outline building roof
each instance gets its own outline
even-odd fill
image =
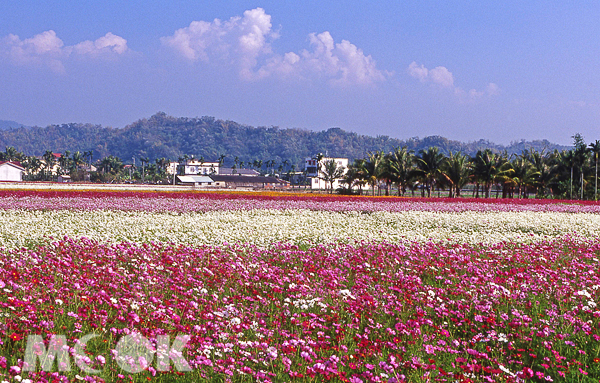
[[[275,177],[257,176],[231,175],[211,175],[210,178],[217,182],[237,183],[254,184],[285,184],[286,182]]]
[[[21,170],[25,170],[21,165],[19,162],[4,161],[0,161],[0,166],[9,165],[7,166],[12,166]]]
[[[223,167],[219,168],[219,175],[239,175],[254,176],[258,176],[261,174],[260,173],[253,169],[235,169],[235,173],[233,172],[233,168],[226,167]]]
[[[187,183],[210,183],[214,182],[212,178],[207,176],[201,176],[187,175],[185,176],[177,176],[180,182]]]

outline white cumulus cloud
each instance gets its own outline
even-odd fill
[[[208,62],[214,60],[235,61],[240,70],[240,76],[246,79],[253,79],[253,70],[257,64],[257,60],[260,55],[265,55],[271,53],[270,41],[278,37],[276,33],[272,32],[271,16],[265,13],[262,8],[244,11],[243,17],[233,17],[226,21],[216,19],[211,22],[201,21],[194,21],[187,27],[178,29],[172,36],[160,38],[163,44],[170,47],[187,59],[194,61],[201,61]]]
[[[414,60],[408,67],[407,71],[411,76],[416,78],[423,82],[431,82],[442,86],[443,87],[452,87],[454,83],[454,78],[451,72],[445,67],[439,66],[430,70],[423,65],[419,66]]]
[[[429,71],[429,76],[431,79],[431,81],[444,87],[452,87],[454,84],[454,78],[451,72],[447,68],[442,66],[439,66]]]
[[[329,32],[324,32],[318,35],[314,34],[308,35],[313,51],[304,50],[300,56],[304,59],[298,63],[303,72],[324,74],[330,77],[332,83],[341,84],[369,84],[375,82],[382,81],[386,78],[377,68],[374,60],[355,45],[344,39],[341,43],[335,43],[333,38]]]
[[[187,27],[179,29],[172,35],[161,39],[163,44],[171,48],[189,61],[218,62],[233,64],[238,67],[240,77],[245,80],[256,80],[272,76],[304,78],[324,77],[335,84],[368,84],[384,80],[384,75],[377,68],[373,59],[356,46],[345,40],[337,44],[329,32],[313,33],[308,36],[311,49],[297,53],[289,52],[282,54],[274,52],[270,43],[280,35],[272,30],[271,16],[261,8],[245,11],[242,17],[233,17],[226,21],[216,19],[211,22],[201,21],[194,21]]]
[[[52,30],[48,30],[27,39],[20,39],[19,36],[12,34],[0,39],[0,57],[8,57],[15,65],[34,64],[32,63],[46,65],[56,72],[64,72],[64,62],[71,57],[80,56],[98,56],[104,54],[122,54],[128,51],[127,42],[124,38],[115,35],[109,32],[104,36],[94,41],[84,41],[73,46],[65,46],[63,41],[57,36],[56,32]]]
[[[127,41],[123,38],[109,32],[105,36],[101,37],[94,41],[87,40],[77,44],[72,47],[71,51],[77,54],[86,55],[98,55],[104,53],[113,53],[122,54],[126,52],[128,48],[127,45]]]
[[[407,72],[410,76],[418,79],[422,82],[435,84],[444,88],[453,89],[454,93],[459,99],[461,101],[473,101],[481,98],[485,96],[494,96],[498,94],[500,90],[497,84],[493,83],[488,84],[485,90],[481,91],[474,89],[467,91],[459,87],[454,85],[455,80],[453,74],[445,66],[439,66],[432,69],[428,69],[423,65],[419,65],[414,61],[407,67]]]
[[[424,83],[427,79],[429,71],[428,70],[424,65],[418,66],[416,62],[413,61],[410,65],[409,64],[408,71],[409,75],[418,79]]]

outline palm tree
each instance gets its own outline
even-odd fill
[[[82,155],[84,159],[87,159],[87,163],[91,168],[91,164],[93,159],[93,150],[89,150],[91,151],[84,151]]]
[[[85,162],[84,161],[82,153],[79,151],[75,151],[77,152],[73,153],[71,160],[72,167],[71,172],[78,169],[81,164]]]
[[[460,197],[461,189],[468,183],[471,176],[471,168],[468,155],[465,155],[460,152],[455,153],[451,152],[444,164],[443,173],[447,176],[444,178],[450,183],[449,192],[449,198]]]
[[[472,158],[473,168],[473,176],[476,182],[476,199],[479,195],[479,185],[483,183],[485,198],[490,198],[491,186],[498,181],[503,179],[506,175],[503,170],[503,166],[506,162],[506,156],[502,156],[492,153],[490,149],[485,149],[485,150],[477,152],[476,156]]]
[[[226,155],[225,154],[221,154],[218,159],[219,167],[222,167],[225,159],[226,157]]]
[[[353,163],[348,166],[348,170],[344,176],[344,183],[348,184],[348,189],[351,190],[355,186],[359,186],[359,191],[362,195],[362,187],[367,183],[366,178],[367,178],[365,166],[366,160],[364,159],[355,159]]]
[[[536,188],[536,197],[541,198],[545,197],[547,189],[554,177],[553,167],[550,162],[551,157],[545,154],[545,149],[539,152],[534,149],[523,151],[522,156],[527,159],[538,174],[535,181],[534,185]]]
[[[595,162],[594,190],[594,200],[596,201],[598,200],[597,196],[598,186],[598,156],[600,153],[600,140],[597,140],[593,143],[589,144],[590,151],[593,153]]]
[[[368,153],[368,158],[363,164],[364,171],[366,180],[371,186],[372,190],[372,194],[375,195],[375,186],[378,182],[383,171],[382,164],[385,156],[383,152]]]
[[[260,172],[258,173],[262,173],[263,160],[256,160],[252,163],[254,163],[254,167]]]
[[[388,171],[392,181],[396,183],[398,190],[398,195],[405,195],[407,185],[413,173],[413,163],[414,161],[412,151],[408,150],[406,146],[405,147],[397,148],[386,156],[387,171]]]
[[[526,196],[527,188],[535,185],[537,177],[541,174],[531,165],[531,162],[524,156],[522,155],[517,157],[510,162],[510,172],[511,178],[516,186],[519,199]]]
[[[339,166],[334,159],[330,159],[332,160],[325,161],[321,170],[319,178],[330,184],[330,194],[333,193],[333,184],[336,180],[341,178],[344,174],[345,167]]]
[[[105,173],[109,173],[114,174],[118,173],[123,167],[124,166],[121,159],[117,157],[110,155],[112,156],[105,157],[100,163],[101,168],[103,169]]]
[[[166,157],[161,157],[160,159],[156,159],[155,161],[157,166],[160,171],[164,172],[168,166],[170,161],[165,158]]]
[[[419,151],[419,155],[415,159],[415,163],[417,168],[415,171],[417,175],[421,178],[424,184],[428,197],[431,197],[431,193],[437,181],[443,178],[447,178],[446,174],[442,170],[445,159],[444,154],[440,152],[439,147],[429,147],[428,149]]]
[[[28,179],[31,180],[39,178],[39,171],[41,168],[43,164],[42,163],[38,158],[34,157],[26,157],[22,164],[27,170],[28,175]]]
[[[42,157],[45,163],[46,169],[46,180],[50,179],[56,160],[53,152],[49,150],[47,150]]]
[[[580,198],[583,199],[584,185],[584,168],[587,162],[588,158],[588,149],[581,134],[578,133],[571,137],[574,139],[574,147],[575,145],[574,154],[574,165],[575,169],[579,171],[578,175],[581,180],[580,189]]]
[[[271,170],[270,172],[273,173],[274,171],[274,167],[276,162],[273,158],[272,160],[267,160],[266,162],[267,172],[269,172],[269,169],[268,171],[269,167]]]
[[[3,156],[5,161],[16,161],[20,160],[23,156],[23,154],[17,151],[14,147],[10,146],[9,146],[5,148],[5,152]]]

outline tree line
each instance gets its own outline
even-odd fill
[[[569,150],[540,151],[533,149],[525,149],[520,154],[496,153],[489,149],[478,150],[474,156],[450,151],[447,156],[439,148],[434,146],[414,152],[405,146],[397,148],[387,153],[383,151],[372,152],[363,158],[356,159],[350,164],[344,177],[345,189],[339,192],[350,193],[357,188],[360,193],[368,185],[372,194],[398,195],[403,196],[407,193],[430,197],[443,192],[449,197],[462,197],[467,190],[474,197],[527,198],[531,196],[538,198],[578,199],[598,200],[598,156],[600,152],[600,140],[587,145],[579,133],[573,137],[573,148]],[[333,169],[326,166],[322,168],[326,178]]]
[[[472,155],[450,150],[446,153],[437,145],[415,151],[406,145],[396,147],[386,153],[382,150],[369,152],[365,157],[354,159],[343,176],[335,164],[324,164],[321,170],[325,180],[332,186],[334,180],[342,177],[344,186],[340,193],[365,192],[368,187],[370,194],[431,196],[444,194],[450,197],[460,197],[468,193],[474,197],[526,198],[533,196],[540,198],[581,199],[598,200],[598,158],[600,151],[600,141],[596,140],[588,145],[580,134],[575,134],[572,149],[538,150],[534,148],[523,149],[520,154],[495,151],[489,148],[481,149]],[[172,175],[166,172],[171,160],[165,157],[153,158],[142,156],[132,158],[132,164],[126,165],[120,157],[111,155],[95,159],[95,151],[65,151],[58,155],[47,149],[42,156],[28,156],[9,145],[0,155],[0,161],[19,161],[27,172],[25,179],[33,181],[52,181],[62,174],[71,176],[73,181],[112,182],[131,182],[172,183]],[[307,177],[302,168],[289,160],[261,159],[243,160],[241,156],[218,154],[219,167],[228,161],[233,169],[253,168],[262,174],[276,174],[285,179],[291,180],[291,174],[301,175],[295,180],[302,186],[306,186]],[[177,156],[177,161],[181,163],[194,158],[190,155]],[[204,162],[204,157],[200,156],[197,160]]]
[[[72,152],[67,150],[63,153],[55,153],[47,149],[42,156],[28,156],[9,145],[4,152],[0,152],[0,161],[10,161],[20,163],[25,170],[24,181],[56,181],[58,176],[67,175],[74,181],[109,182],[138,182],[158,184],[172,184],[174,175],[167,170],[173,160],[163,157],[152,160],[148,157],[132,157],[132,163],[126,165],[123,160],[117,156],[109,155],[94,161],[94,151],[78,151]],[[288,178],[292,174],[296,172],[297,167],[288,160],[284,160],[279,163],[273,159],[268,160],[256,159],[252,161],[242,161],[239,156],[231,156],[231,167],[234,173],[240,169],[256,169],[260,174],[269,175],[277,174]],[[193,159],[201,164],[207,162],[202,155],[198,159],[192,155],[186,154],[177,158],[178,163],[177,174],[184,174],[183,165]],[[223,167],[229,156],[225,154],[220,154],[217,159],[218,167]]]

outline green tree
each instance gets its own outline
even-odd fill
[[[430,147],[426,150],[420,150],[417,157],[415,159],[416,168],[415,172],[422,181],[428,197],[431,197],[431,193],[437,182],[439,182],[442,177],[446,178],[447,177],[443,171],[443,165],[446,157],[440,151],[438,147]]]
[[[540,152],[533,149],[523,151],[522,156],[528,160],[537,173],[534,185],[536,188],[536,198],[543,198],[547,195],[547,191],[554,178],[554,167],[551,163],[551,156],[545,154],[544,149]]]
[[[383,169],[384,154],[381,150],[381,152],[369,153],[368,157],[362,165],[364,170],[365,179],[371,186],[372,190],[372,194],[375,195],[375,187],[378,183],[380,179]]]
[[[483,185],[485,198],[490,198],[491,190],[492,186],[497,182],[503,179],[506,175],[503,171],[502,167],[506,162],[505,157],[497,155],[489,149],[482,150],[478,151],[475,157],[471,159],[473,168],[473,177],[476,182],[476,197],[479,197],[479,185]]]
[[[353,163],[349,164],[348,169],[344,177],[344,183],[348,185],[349,192],[354,186],[358,186],[360,192],[362,195],[362,189],[367,182],[366,178],[367,178],[366,174],[365,165],[366,159],[354,159]]]
[[[386,156],[386,162],[387,170],[392,182],[396,183],[398,191],[398,195],[404,195],[407,187],[412,177],[414,170],[413,166],[414,160],[413,152],[409,150],[406,146],[396,148]]]
[[[56,157],[55,157],[53,152],[49,150],[46,150],[42,157],[45,163],[46,171],[46,177],[45,175],[46,180],[50,180],[52,177],[52,172],[54,167],[56,163]]]
[[[319,178],[323,180],[330,185],[329,189],[331,194],[333,192],[333,183],[337,180],[342,178],[344,174],[345,168],[342,166],[338,166],[337,162],[333,159],[324,162],[323,166],[319,174],[320,174]]]
[[[575,171],[574,173],[575,179],[580,179],[579,192],[581,200],[584,196],[584,169],[586,165],[589,158],[588,154],[589,152],[582,135],[577,132],[573,137],[572,135],[574,146],[574,158],[573,167]]]
[[[6,161],[20,161],[23,159],[24,155],[11,146],[5,147],[5,151],[2,156],[2,159]]]
[[[506,179],[510,179],[517,190],[517,195],[519,199],[525,197],[529,187],[533,187],[536,183],[537,179],[540,174],[532,165],[530,161],[525,156],[521,155],[522,156],[516,156],[509,164],[506,171],[504,172]]]
[[[593,143],[589,144],[589,147],[594,159],[595,163],[594,187],[594,200],[596,201],[598,200],[597,196],[598,186],[598,157],[600,153],[600,140],[597,140]]]
[[[38,158],[34,157],[27,157],[23,160],[22,164],[23,166],[27,171],[29,180],[38,180],[40,176],[40,174],[39,173],[43,166],[43,164]]]
[[[449,156],[443,166],[443,173],[445,174],[445,178],[448,182],[450,186],[449,189],[449,198],[460,197],[462,188],[468,183],[471,177],[471,166],[469,160],[469,156],[465,155],[460,152],[454,153],[450,152]]]

